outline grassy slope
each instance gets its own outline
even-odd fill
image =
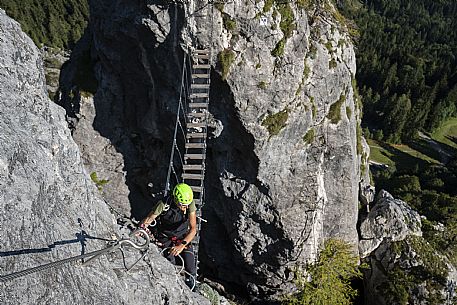
[[[456,149],[457,149],[457,118],[451,118],[447,120],[436,130],[436,131],[432,133],[431,137],[436,141],[450,146]]]
[[[400,145],[394,145],[369,139],[368,143],[370,147],[370,160],[380,163],[386,164],[390,166],[394,165],[399,169],[413,169],[417,164],[421,165],[433,163],[438,164],[439,162],[435,154],[431,150],[427,151],[421,141],[418,141],[409,145],[402,144]]]

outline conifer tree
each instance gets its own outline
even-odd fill
[[[350,281],[355,278],[362,276],[358,264],[358,256],[355,255],[349,244],[341,240],[333,239],[329,239],[324,244],[318,256],[317,263],[306,266],[306,277],[303,273],[297,272],[297,285],[300,291],[296,294],[287,298],[284,302],[285,305],[347,305],[351,304],[352,299],[357,295],[357,291],[350,285]]]

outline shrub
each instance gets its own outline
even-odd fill
[[[102,191],[104,185],[108,183],[109,181],[110,180],[102,179],[100,180],[98,177],[96,172],[92,172],[90,175],[91,180],[94,182],[97,187],[98,190],[101,191]]]

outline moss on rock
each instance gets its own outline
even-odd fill
[[[330,107],[329,114],[328,112],[327,118],[329,118],[332,124],[337,124],[341,119],[341,107],[346,100],[346,96],[342,93],[340,96],[340,98],[333,104]]]
[[[266,126],[271,138],[271,136],[279,134],[279,133],[286,125],[286,124],[288,117],[288,109],[285,109],[277,113],[268,115],[262,122],[262,126]]]
[[[226,80],[227,77],[230,70],[230,67],[233,63],[235,59],[235,54],[232,50],[228,49],[224,49],[224,50],[220,52],[218,56],[219,62],[221,68],[222,80]]]

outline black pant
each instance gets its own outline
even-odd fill
[[[191,275],[195,277],[196,273],[196,266],[194,253],[192,245],[188,245],[180,254],[184,261],[184,267],[187,272]],[[181,260],[173,255],[169,253],[169,249],[164,252],[164,256],[171,262],[176,265],[181,264]],[[162,243],[162,248],[170,248],[174,246],[175,245],[174,241],[168,239],[166,240],[160,240],[158,241]]]

